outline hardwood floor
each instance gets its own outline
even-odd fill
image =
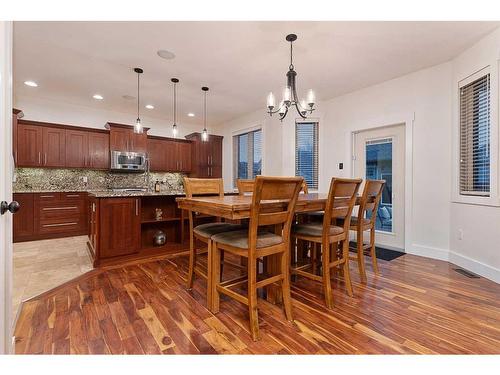
[[[213,315],[205,307],[205,282],[197,278],[193,291],[186,291],[187,257],[159,260],[93,272],[61,288],[24,303],[15,332],[17,353],[50,353],[61,354],[78,353],[175,354],[179,353],[302,354],[308,353],[321,354],[422,353],[500,353],[500,286],[486,279],[470,279],[453,271],[454,266],[449,263],[408,255],[389,262],[379,261],[381,276],[375,277],[368,265],[368,284],[360,284],[356,266],[351,263],[354,298],[347,297],[342,281],[334,283],[334,310],[325,309],[321,284],[301,278],[292,284],[294,324],[285,320],[282,308],[259,299],[259,318],[261,341],[253,342],[249,333],[247,307],[222,296],[220,313]]]

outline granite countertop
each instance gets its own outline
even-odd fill
[[[109,190],[102,191],[89,191],[88,193],[93,196],[97,198],[121,197],[132,197],[155,196],[183,196],[185,195],[183,191],[169,191],[157,192],[151,191],[153,192],[133,191],[126,192],[120,191],[120,192]]]

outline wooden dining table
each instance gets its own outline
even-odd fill
[[[223,197],[209,196],[204,197],[202,196],[189,198],[185,197],[180,197],[176,199],[179,208],[183,210],[188,210],[199,213],[231,220],[249,219],[250,215],[250,210],[252,199],[251,195],[242,196],[240,195],[227,195]],[[295,213],[304,213],[324,210],[328,195],[323,193],[312,193],[304,194],[300,193],[295,208]],[[267,300],[272,303],[277,303],[281,302],[281,290],[272,284],[267,287]],[[271,275],[279,272],[279,257],[268,256],[267,272]],[[277,207],[284,205],[287,202],[276,200],[270,200],[261,202],[262,209],[272,210]],[[210,295],[207,295],[207,303],[209,307],[211,306]],[[211,276],[206,279],[210,282]],[[207,290],[211,290],[210,284]],[[358,197],[357,203],[360,201]]]

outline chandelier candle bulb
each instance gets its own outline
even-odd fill
[[[291,100],[291,90],[288,86],[284,88],[283,93],[283,100],[285,103],[286,104],[290,104]]]
[[[311,108],[315,103],[315,94],[313,90],[311,88],[308,92],[307,98],[307,102]]]
[[[267,106],[272,110],[275,106],[275,98],[273,93],[271,92],[270,92],[267,98]]]
[[[306,102],[307,101],[303,100],[300,102],[301,112],[304,116],[307,112],[307,107]]]

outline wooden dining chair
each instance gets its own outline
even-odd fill
[[[333,305],[333,298],[331,288],[331,268],[342,268],[345,284],[348,295],[353,296],[349,270],[349,230],[352,211],[355,204],[358,190],[362,180],[354,179],[332,178],[322,223],[313,223],[297,224],[292,227],[292,246],[295,246],[295,240],[302,240],[312,242],[314,251],[310,264],[291,266],[291,273],[309,278],[323,283],[326,306],[331,309]],[[316,253],[317,245],[321,245],[322,271],[322,276],[315,274],[314,253]],[[343,219],[343,226],[336,226],[336,219]],[[341,246],[341,252],[337,251],[339,242]],[[306,272],[307,268],[311,268],[312,272]]]
[[[212,312],[217,313],[219,309],[219,294],[221,293],[247,305],[249,309],[250,329],[253,340],[256,341],[259,337],[257,298],[257,288],[261,288],[271,284],[277,284],[281,286],[283,297],[283,304],[287,320],[292,321],[289,268],[290,230],[294,216],[294,210],[298,195],[301,188],[302,177],[267,177],[259,176],[256,177],[251,206],[249,228],[244,230],[221,233],[213,236],[214,245],[212,291]],[[221,250],[247,258],[247,275],[221,282],[219,274]],[[279,256],[280,272],[274,275],[258,274],[258,259],[270,256]],[[247,296],[233,290],[232,288],[247,284]],[[267,230],[268,226],[274,226],[274,232]],[[267,200],[270,205],[263,205]]]
[[[357,261],[361,280],[363,282],[367,281],[366,273],[365,269],[364,252],[369,249],[374,273],[379,274],[375,249],[375,228],[377,213],[383,189],[385,184],[385,180],[366,180],[361,198],[357,216],[351,217],[350,229],[356,232],[356,255],[350,258]],[[370,239],[369,243],[365,245],[363,241],[363,233],[368,230],[370,231]]]
[[[250,193],[253,193],[255,183],[255,179],[237,179],[236,181],[237,185],[238,193],[240,196],[247,195]]]
[[[188,289],[192,288],[194,279],[196,274],[208,281],[208,271],[204,272],[196,263],[196,259],[199,252],[195,245],[195,241],[199,240],[207,244],[208,259],[211,260],[212,246],[212,242],[211,238],[214,234],[242,229],[241,225],[221,222],[220,221],[202,224],[195,226],[195,217],[196,213],[188,210],[190,246],[189,255],[189,266],[187,284]],[[195,196],[217,196],[224,197],[223,179],[192,178],[184,177],[184,185],[186,197],[191,198]],[[207,292],[207,300],[210,301],[210,296]],[[211,266],[209,261],[206,268]]]

